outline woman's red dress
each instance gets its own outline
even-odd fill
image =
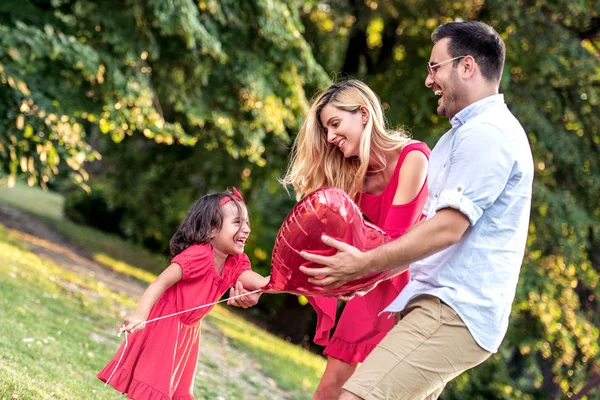
[[[325,347],[324,354],[352,364],[361,363],[392,327],[395,321],[387,315],[378,316],[380,312],[396,298],[409,280],[408,271],[383,282],[365,296],[353,299],[347,303],[337,324],[334,334],[330,339],[330,331],[335,325],[337,302],[336,298],[314,297],[307,298],[318,314],[318,319],[314,342]],[[414,142],[403,147],[393,174],[382,193],[375,195],[367,193],[362,194],[359,206],[368,219],[381,228],[393,239],[397,238],[422,219],[422,212],[428,194],[426,181],[416,197],[408,203],[400,205],[392,204],[398,186],[400,169],[408,153],[412,151],[419,151],[429,157],[430,150],[424,142]]]

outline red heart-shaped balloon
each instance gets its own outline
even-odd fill
[[[387,272],[371,274],[347,283],[336,289],[327,289],[308,282],[309,276],[300,271],[298,267],[318,268],[323,266],[309,261],[299,255],[303,251],[328,256],[335,254],[337,250],[323,243],[321,239],[322,234],[349,244],[364,252],[392,240],[385,232],[376,226],[364,220],[360,209],[344,191],[331,187],[325,187],[310,193],[294,206],[284,221],[277,235],[272,255],[270,281],[263,289],[280,291],[311,296],[316,295],[333,296],[347,294],[364,288],[382,279]]]

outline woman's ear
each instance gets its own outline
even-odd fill
[[[368,122],[370,114],[368,108],[365,106],[361,106],[360,109],[363,126]]]

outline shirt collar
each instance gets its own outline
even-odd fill
[[[452,126],[453,130],[455,130],[465,123],[479,114],[489,107],[500,104],[504,104],[504,98],[503,94],[496,94],[484,98],[476,102],[471,104],[463,109],[454,116],[450,121]]]

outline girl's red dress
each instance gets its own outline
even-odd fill
[[[198,355],[202,319],[214,306],[207,307],[149,323],[144,329],[128,336],[129,344],[116,371],[108,383],[130,399],[158,400],[194,400],[192,391]],[[228,256],[220,276],[215,269],[213,248],[210,244],[197,244],[191,246],[175,257],[171,261],[181,266],[183,273],[182,279],[164,292],[149,314],[148,320],[217,301],[229,287],[235,284],[240,274],[250,268],[249,258],[244,254]],[[106,382],[114,370],[124,348],[124,343],[114,357],[97,376],[101,381]]]
[[[395,320],[387,315],[378,316],[380,312],[395,299],[409,281],[409,271],[382,282],[364,297],[355,298],[347,303],[335,329],[334,335],[330,338],[330,332],[335,324],[337,302],[336,298],[314,297],[307,298],[317,313],[317,325],[314,342],[325,347],[324,354],[352,364],[361,363],[394,325]],[[422,212],[428,194],[426,181],[416,197],[408,203],[400,205],[392,204],[398,186],[399,172],[407,154],[412,151],[421,151],[429,159],[430,149],[422,141],[403,146],[393,174],[383,192],[377,195],[363,193],[359,205],[363,212],[370,221],[381,228],[393,239],[397,238],[422,219]]]

